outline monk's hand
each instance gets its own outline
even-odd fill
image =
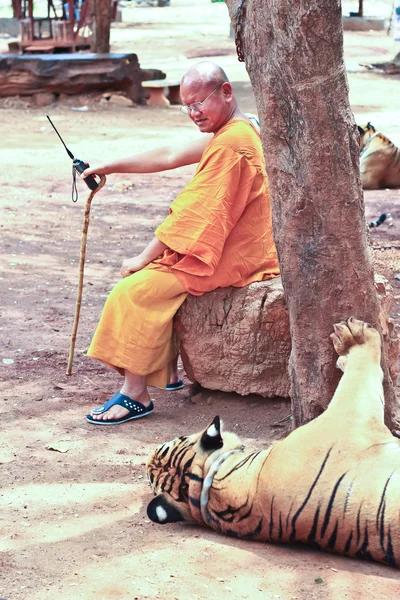
[[[141,255],[128,259],[125,259],[122,264],[121,270],[121,274],[123,278],[124,278],[140,270],[145,267],[147,263]]]
[[[82,173],[80,177],[85,178],[90,175],[107,175],[111,173],[110,169],[106,165],[98,163],[99,164],[92,164],[91,166],[87,166],[87,167]]]

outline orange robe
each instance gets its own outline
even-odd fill
[[[280,274],[276,250],[272,234],[272,218],[268,184],[260,136],[248,122],[234,119],[218,131],[204,152],[193,179],[170,206],[170,214],[155,232],[156,237],[170,248],[156,263],[169,267],[190,294],[197,295],[221,287],[243,287],[252,282],[271,278]]]
[[[173,330],[173,318],[178,309],[187,297],[187,293],[176,277],[170,272],[160,272],[155,269],[146,268],[119,281],[108,296],[96,331],[88,351],[88,356],[95,358],[120,371],[127,369],[133,373],[146,376],[147,384],[164,388],[170,379],[170,364],[178,353]]]
[[[267,179],[260,137],[249,123],[241,120],[232,120],[217,132],[204,152],[193,179],[171,205],[169,215],[155,232],[156,237],[170,248],[160,258],[151,263],[144,269],[120,281],[111,292],[105,306],[88,354],[119,370],[126,369],[140,375],[146,375],[148,384],[163,387],[168,383],[169,364],[177,353],[173,333],[173,316],[189,294],[199,295],[217,288],[231,286],[242,287],[252,282],[272,278],[279,274],[277,254],[272,235],[272,219]]]

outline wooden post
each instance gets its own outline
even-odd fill
[[[21,4],[21,0],[12,0],[13,17],[19,20],[23,17],[22,12]]]
[[[95,21],[96,25],[95,44],[95,52],[100,53],[109,53],[110,49],[110,37],[111,15],[110,0],[96,0],[95,7]]]
[[[74,3],[73,0],[68,0],[68,20],[67,24],[68,30],[68,39],[72,42],[74,41],[75,37],[74,27],[75,19]],[[73,46],[72,49],[73,53],[75,50],[75,46]]]
[[[34,38],[34,29],[33,10],[33,0],[28,0],[28,17],[30,21],[29,32],[29,36],[32,41]]]

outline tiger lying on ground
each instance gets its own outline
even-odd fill
[[[370,189],[393,188],[400,187],[400,149],[394,144],[384,135],[378,132],[370,122],[365,125],[358,127],[360,138],[360,170],[362,185],[364,189]]]
[[[301,542],[317,548],[359,558],[369,558],[396,567],[400,567],[400,442],[392,436],[383,421],[383,375],[380,365],[380,335],[368,324],[350,317],[347,322],[336,324],[331,338],[339,356],[337,364],[344,372],[329,407],[316,419],[290,433],[288,437],[263,451],[245,452],[239,438],[233,433],[221,433],[219,416],[201,433],[177,438],[158,447],[147,463],[147,471],[155,496],[146,509],[150,520],[161,524],[178,521],[196,521],[221,533],[253,540],[277,542]]]

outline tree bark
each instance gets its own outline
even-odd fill
[[[318,416],[329,404],[340,376],[335,366],[336,356],[329,337],[333,323],[355,316],[369,322],[382,331],[379,322],[379,311],[367,236],[363,197],[359,174],[359,146],[357,129],[349,104],[347,79],[343,59],[343,41],[341,8],[339,0],[311,0],[295,3],[291,0],[243,0],[240,35],[247,68],[254,91],[261,124],[262,139],[273,204],[274,234],[280,261],[283,285],[289,314],[292,349],[290,361],[291,395],[294,425],[298,426]],[[391,429],[399,427],[399,407],[383,355],[386,400],[385,421]],[[238,16],[238,0],[227,0],[232,22],[236,27]]]
[[[95,26],[95,47],[94,51],[97,53],[109,53],[110,49],[110,38],[111,16],[111,4],[110,0],[94,0]]]

